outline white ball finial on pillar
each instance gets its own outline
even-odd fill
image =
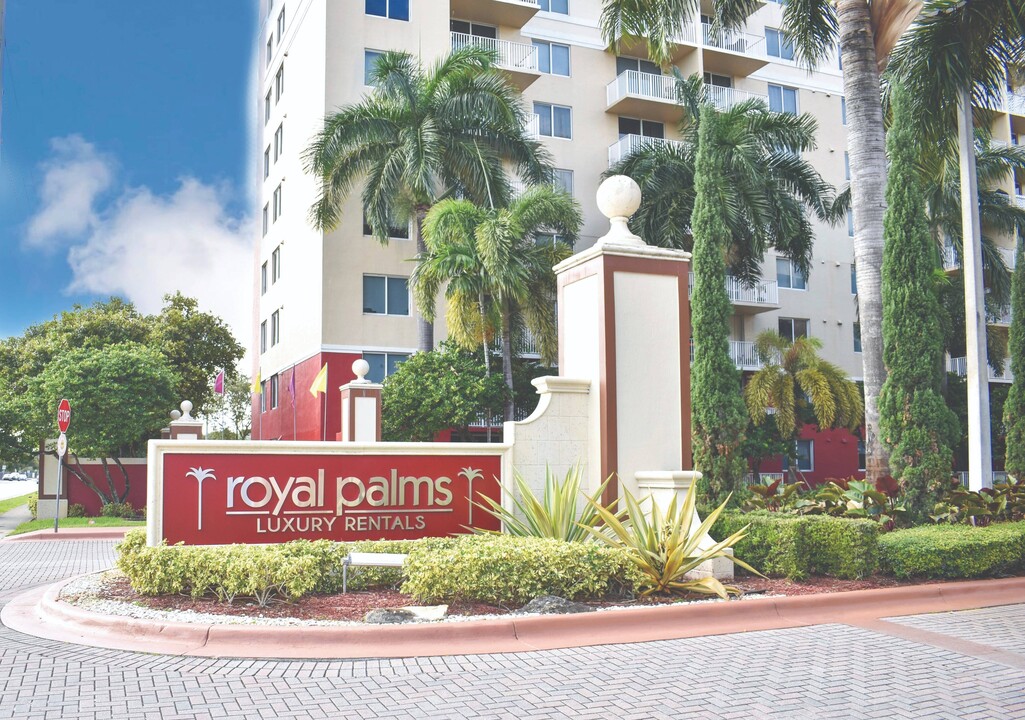
[[[170,417],[172,421],[176,421],[180,419],[182,415],[180,411],[176,409],[177,410],[172,410],[170,413]]]
[[[193,419],[190,414],[193,407],[193,403],[187,400],[183,400],[180,405],[182,414],[181,417],[182,420],[191,420]]]
[[[643,245],[643,240],[630,232],[627,222],[640,206],[641,198],[640,186],[631,178],[620,174],[607,178],[599,187],[596,196],[598,208],[610,221],[611,225],[610,231],[597,241],[599,245],[614,243],[618,244]]]
[[[364,377],[369,373],[370,369],[369,363],[361,358],[353,362],[352,366],[352,370],[356,376],[354,383],[361,383],[368,384],[371,382]]]

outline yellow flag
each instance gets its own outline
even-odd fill
[[[262,389],[261,372],[258,371],[256,376],[251,387],[251,391],[255,394],[262,394]]]
[[[327,365],[326,363],[319,372],[310,388],[310,393],[316,398],[321,392],[326,394],[327,388]]]

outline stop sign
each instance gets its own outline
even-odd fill
[[[71,411],[70,404],[67,399],[62,399],[59,404],[57,412],[58,427],[61,433],[65,433],[69,428],[71,417]]]

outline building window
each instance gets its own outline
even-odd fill
[[[282,185],[279,183],[273,194],[273,201],[272,205],[273,207],[272,220],[275,221],[282,215]]]
[[[388,227],[388,239],[399,239],[408,240],[410,236],[409,224],[403,225],[397,223]],[[363,217],[363,234],[366,236],[374,236],[373,230],[370,226],[365,211]]]
[[[792,343],[798,337],[808,337],[809,319],[787,318],[778,318],[778,334]]]
[[[797,97],[797,89],[795,88],[778,85],[768,84],[769,105],[769,109],[774,112],[783,112],[793,114],[798,114]]]
[[[494,26],[477,23],[461,20],[450,20],[450,31],[456,33],[476,38],[485,38],[497,40],[498,36],[498,28]],[[452,48],[457,49],[466,45],[469,42],[465,40]]]
[[[850,164],[849,151],[844,151],[845,179],[849,182],[851,178],[850,171]]]
[[[860,323],[856,322],[852,325],[853,329],[853,344],[854,352],[858,353],[862,352],[861,336]]]
[[[275,310],[271,316],[271,334],[270,343],[271,347],[275,346],[280,340],[281,323],[280,320],[280,310]]]
[[[270,406],[272,410],[278,407],[278,392],[279,386],[277,374],[271,376],[269,383],[270,387]]]
[[[661,68],[656,64],[649,61],[636,58],[616,56],[616,72],[617,76],[629,70],[655,75],[662,75]]]
[[[365,0],[365,11],[367,15],[378,16],[396,20],[409,21],[409,0]]]
[[[275,104],[277,103],[284,92],[284,64],[282,63],[277,72],[275,78],[275,86],[274,90],[275,96]]]
[[[264,113],[265,125],[269,120],[271,115],[272,99],[272,91],[268,91],[268,92],[265,98],[264,109]]]
[[[802,271],[791,259],[779,257],[776,259],[777,279],[778,287],[781,288],[797,290],[807,290],[806,279]]]
[[[562,235],[554,233],[536,233],[534,238],[536,246],[543,246],[554,245],[557,243],[562,243],[571,249],[575,246],[575,245]]]
[[[268,265],[265,261],[261,267],[261,295],[264,295],[266,293],[268,285]]]
[[[260,352],[265,353],[267,349],[267,321],[262,321],[260,328]]]
[[[543,11],[568,15],[568,0],[540,0],[540,9]]]
[[[285,30],[285,10],[284,6],[283,6],[278,16],[277,21],[277,37],[278,43],[280,43],[284,34]]]
[[[262,212],[262,235],[265,236],[267,235],[269,228],[269,205],[265,205]]]
[[[264,154],[264,177],[266,180],[269,176],[271,160],[270,159],[270,149],[269,145]]]
[[[845,97],[841,97],[841,115],[842,125],[847,126],[847,110],[846,101]]]
[[[849,210],[847,214],[848,235],[853,238],[855,235],[855,228],[853,215],[853,211]]]
[[[371,382],[378,383],[383,382],[384,378],[393,374],[401,363],[408,359],[409,354],[405,353],[380,353],[364,352],[363,357],[371,368],[366,376]]]
[[[866,461],[867,457],[866,448],[865,444],[863,440],[858,440],[858,470],[863,472],[866,468]]]
[[[645,137],[660,138],[665,138],[665,133],[664,124],[660,122],[649,120],[644,120],[626,117],[618,117],[618,123],[619,137],[620,139],[627,135],[637,135]]]
[[[851,293],[856,296],[857,293],[857,286],[856,265],[852,263],[850,267],[850,273]]]
[[[383,56],[383,52],[371,50],[365,50],[364,57],[364,86],[373,87],[372,76],[377,61]]]
[[[534,114],[539,116],[539,132],[541,136],[565,138],[570,139],[572,135],[572,129],[571,108],[557,105],[535,102],[533,106]]]
[[[266,412],[266,395],[264,385],[264,383],[261,383],[261,391],[259,395],[260,399],[260,413]]]
[[[274,40],[273,36],[267,40],[266,49],[266,60],[265,64],[269,66],[273,56],[273,48]]]
[[[768,55],[774,57],[786,60],[794,60],[794,46],[784,33],[777,29],[765,27],[766,41],[766,50]]]
[[[554,187],[570,195],[573,195],[574,179],[574,175],[572,170],[562,169],[555,168],[552,175]]]
[[[717,87],[732,88],[733,86],[733,80],[731,76],[722,75],[706,72],[703,75],[704,84]]]
[[[278,159],[283,153],[283,122],[274,133],[274,160],[276,164]]]
[[[796,463],[796,469],[802,472],[810,472],[814,470],[814,440],[796,440],[794,452]]]
[[[272,284],[277,282],[281,276],[281,247],[280,245],[272,252],[271,275],[271,280]]]
[[[533,40],[533,45],[537,49],[539,72],[564,76],[570,76],[570,48],[566,45],[537,40]]]
[[[408,283],[407,278],[364,275],[363,280],[363,313],[368,314],[377,314],[409,316],[409,298]]]

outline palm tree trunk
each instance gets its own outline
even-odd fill
[[[434,331],[433,324],[425,319],[419,312],[417,316],[418,328],[418,347],[421,352],[429,352],[434,350]],[[419,205],[416,210],[416,246],[418,255],[422,256],[426,254],[426,246],[423,235],[423,224],[428,208]]]
[[[851,195],[854,220],[854,248],[859,316],[861,328],[866,434],[867,476],[872,481],[889,474],[889,457],[879,434],[878,396],[886,375],[883,359],[881,277],[886,176],[885,138],[880,97],[880,82],[868,4],[863,0],[836,0],[845,94],[849,121],[848,137],[851,171]]]
[[[969,489],[977,491],[992,486],[992,455],[985,303],[975,150],[973,112],[969,91],[963,88],[959,93],[958,124],[958,139],[959,143],[963,242],[962,255],[965,302],[966,337],[968,452]]]
[[[481,329],[485,374],[486,378],[490,376],[490,361],[488,344],[488,340],[486,332],[486,319],[484,299],[484,294],[480,292],[478,301],[481,319]],[[492,429],[489,417],[487,420],[487,441],[489,444],[492,440]],[[471,502],[470,522],[472,525],[472,504]],[[472,490],[472,479],[470,485]]]
[[[505,421],[513,421],[515,409],[513,391],[514,387],[513,380],[512,355],[511,312],[506,301],[502,303],[502,354],[504,378],[509,392],[509,396],[505,404]]]

